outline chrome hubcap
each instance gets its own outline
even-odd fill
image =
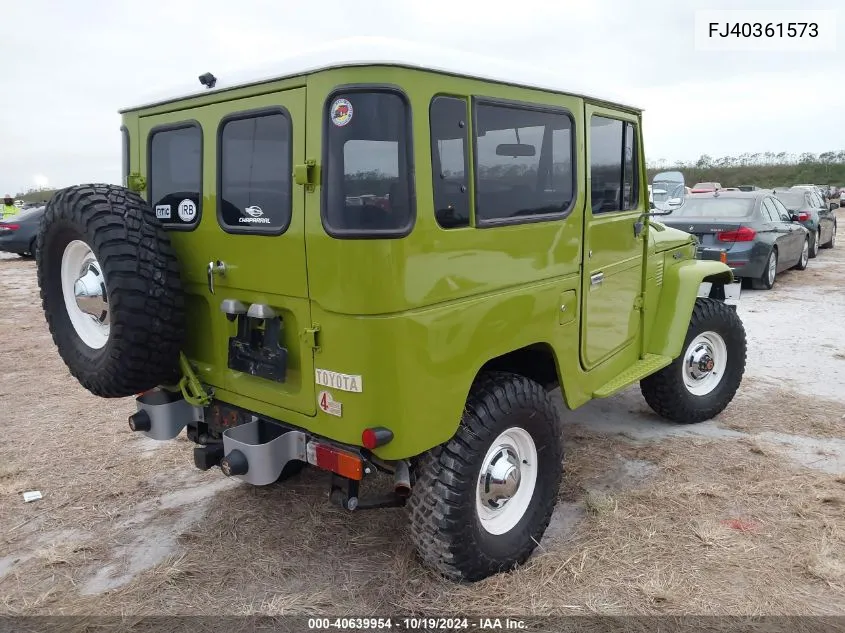
[[[816,238],[814,242],[813,251],[814,255],[817,255],[820,247],[821,234],[820,229],[817,233]]]
[[[690,393],[697,396],[704,396],[713,391],[720,383],[727,368],[727,346],[722,336],[715,332],[709,331],[699,335],[690,343],[683,357],[684,361],[682,372],[684,384]]]
[[[769,260],[768,275],[770,284],[774,282],[776,273],[776,257],[773,253]]]
[[[74,284],[73,290],[78,308],[101,325],[109,325],[108,299],[104,279],[99,265],[96,259],[91,258],[84,262],[80,275]]]
[[[808,242],[805,241],[804,248],[803,246],[801,261],[802,259],[802,265],[806,265],[808,260],[809,254],[809,247]]]
[[[509,445],[501,445],[496,447],[483,466],[481,476],[479,480],[479,495],[483,503],[492,509],[500,509],[517,493],[521,480],[521,464],[516,449]]]
[[[715,365],[713,358],[713,351],[709,343],[701,342],[692,350],[687,363],[689,376],[694,380],[698,381],[702,380],[711,374]]]

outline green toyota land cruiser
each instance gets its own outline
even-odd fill
[[[46,318],[60,355],[84,388],[101,397],[135,397],[138,410],[128,419],[132,430],[163,441],[185,432],[194,443],[195,465],[262,486],[293,476],[307,464],[330,472],[330,498],[349,510],[406,505],[414,544],[424,562],[453,580],[478,580],[526,561],[549,524],[563,472],[562,422],[549,392],[558,387],[569,410],[639,383],[645,400],[659,415],[678,423],[696,423],[717,416],[733,398],[744,373],[747,339],[733,304],[738,287],[725,263],[697,259],[695,238],[650,220],[640,110],[588,94],[550,75],[450,52],[359,39],[290,60],[266,74],[229,79],[205,72],[192,89],[122,110],[124,186],[92,184],[64,188],[49,202],[37,240],[38,279]],[[364,484],[380,472],[394,478],[388,495]]]

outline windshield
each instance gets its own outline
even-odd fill
[[[696,198],[692,197],[686,199],[685,204],[674,212],[673,216],[692,217],[725,218],[740,218],[752,215],[754,208],[754,199],[721,197],[717,198]]]

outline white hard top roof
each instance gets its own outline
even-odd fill
[[[197,77],[183,87],[149,96],[138,104],[122,109],[121,113],[234,88],[299,76],[333,68],[372,65],[385,65],[427,70],[543,90],[580,96],[637,110],[641,108],[628,104],[618,95],[608,94],[602,87],[608,83],[606,73],[591,73],[587,68],[576,74],[569,69],[550,70],[539,67],[534,63],[521,63],[444,48],[438,44],[427,45],[379,37],[357,37],[335,41],[255,69],[231,74],[215,72],[213,68],[201,70],[211,72],[217,79],[215,87],[210,89],[203,86]],[[603,89],[595,91],[590,87],[600,84]]]

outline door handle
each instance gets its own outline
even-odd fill
[[[219,260],[215,261],[209,261],[207,268],[207,281],[209,290],[211,294],[215,294],[214,287],[214,275],[218,273],[221,277],[225,276],[226,266],[224,262]]]
[[[591,287],[596,287],[602,284],[604,279],[604,272],[597,272],[599,273],[592,274],[590,278]]]

